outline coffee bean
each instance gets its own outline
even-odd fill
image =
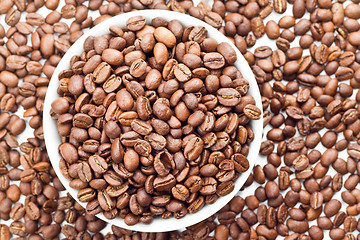
[[[237,105],[240,101],[240,94],[236,90],[229,88],[222,88],[217,91],[217,96],[219,103],[225,106],[233,106]]]
[[[360,145],[354,144],[349,144],[348,146],[348,150],[347,150],[349,155],[354,158],[357,159],[359,159],[358,152],[359,147],[358,146]]]
[[[287,8],[287,5],[286,1],[278,0],[276,1],[274,1],[274,9],[277,13],[281,13],[280,14],[285,12]]]
[[[294,107],[290,106],[286,108],[286,112],[290,117],[294,119],[299,120],[303,118],[303,111],[300,109],[296,107]]]
[[[260,109],[259,109],[254,105],[248,104],[250,105],[246,105],[243,110],[246,116],[250,118],[251,119],[256,120],[260,119],[260,115],[261,113]]]
[[[0,82],[2,82],[5,86],[10,87],[16,87],[18,83],[18,77],[14,74],[8,71],[2,71],[0,74]]]
[[[163,177],[155,177],[153,185],[155,190],[160,191],[167,191],[171,190],[171,189],[174,185],[175,187],[176,181],[173,175],[169,174]]]
[[[92,174],[91,169],[88,163],[83,162],[78,165],[77,170],[80,181],[81,179],[84,182],[90,182],[92,179]]]
[[[205,67],[207,67],[211,69],[217,69],[222,68],[225,64],[225,60],[223,56],[219,53],[206,53],[203,59],[203,60]]]
[[[332,239],[343,239],[345,236],[345,231],[343,229],[337,228],[333,228],[335,229],[331,229],[329,234]]]
[[[31,220],[35,220],[39,219],[40,215],[40,210],[36,205],[35,203],[31,202],[29,202],[29,203],[25,205],[26,214],[28,215]]]
[[[15,8],[10,8],[5,17],[5,21],[8,25],[13,27],[14,26],[19,22],[21,16],[21,12],[18,10],[13,9]]]
[[[262,37],[265,33],[265,27],[261,17],[256,17],[251,20],[251,27],[254,34],[254,35],[258,38]]]
[[[170,48],[174,46],[176,43],[176,39],[173,33],[168,29],[164,27],[157,27],[154,32],[154,36],[156,39],[158,41],[165,44],[166,46]]]
[[[354,72],[351,68],[345,67],[343,68],[342,68],[336,71],[335,74],[337,76],[338,80],[342,81],[345,80],[352,78],[354,74]]]
[[[10,233],[18,236],[23,237],[27,236],[29,234],[25,231],[25,227],[23,222],[16,221],[18,222],[12,222],[10,225],[9,229]]]
[[[66,161],[70,163],[74,163],[78,160],[78,156],[77,151],[74,146],[69,143],[65,143],[60,146],[60,152],[64,159]]]
[[[324,212],[327,217],[330,217],[335,215],[339,210],[341,206],[341,204],[338,200],[334,199],[331,200],[325,204],[324,208]]]
[[[271,39],[277,39],[280,35],[280,29],[278,24],[274,21],[269,21],[266,25],[265,31],[267,36]]]
[[[184,185],[178,184],[176,185],[174,185],[176,186],[171,189],[173,190],[171,190],[174,197],[175,198],[181,201],[185,201],[189,196],[189,191]]]
[[[270,181],[266,183],[265,189],[267,197],[272,198],[274,198],[278,196],[279,194],[279,189],[275,182]]]
[[[89,158],[89,164],[93,171],[100,174],[105,173],[108,168],[108,166],[104,158],[101,157],[96,155],[94,155]]]
[[[295,169],[295,170],[300,171],[301,171],[305,169],[309,166],[309,160],[305,155],[301,155],[299,156],[293,161],[293,165]]]
[[[321,207],[323,202],[323,197],[321,192],[314,192],[311,196],[310,200],[310,204],[313,209],[317,209]]]

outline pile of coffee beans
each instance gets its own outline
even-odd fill
[[[360,168],[358,151],[359,147],[360,57],[360,39],[359,28],[360,9],[358,0],[228,0],[224,1],[216,0],[210,5],[207,1],[194,2],[189,0],[116,0],[106,2],[102,0],[50,0],[44,1],[0,0],[1,23],[0,28],[0,147],[0,208],[0,239],[95,239],[236,239],[321,239],[346,240],[359,239],[359,219],[360,203],[359,184]],[[108,226],[104,222],[89,214],[66,193],[50,165],[43,139],[42,114],[43,102],[49,80],[61,57],[78,38],[89,28],[112,16],[129,11],[154,8],[170,10],[189,14],[205,21],[218,29],[232,40],[245,57],[256,75],[262,96],[265,124],[265,137],[261,152],[265,156],[259,159],[242,192],[215,215],[200,223],[183,230],[166,233],[141,233]],[[14,113],[26,121],[25,133],[18,136],[16,132],[20,131],[21,119],[10,128],[17,118]],[[23,138],[31,127],[32,132]]]
[[[261,110],[256,107],[254,98],[248,94],[249,83],[233,65],[237,59],[236,53],[230,44],[224,42],[219,44],[213,39],[207,37],[207,29],[202,26],[183,26],[178,20],[166,21],[161,18],[154,18],[148,26],[143,16],[136,16],[128,19],[124,28],[109,26],[110,33],[95,37],[89,36],[83,44],[84,50],[79,56],[73,56],[70,63],[70,69],[63,70],[59,75],[59,97],[52,104],[52,117],[56,120],[58,132],[62,139],[59,151],[62,158],[60,164],[63,175],[71,181],[70,186],[78,190],[78,200],[87,203],[86,212],[94,215],[104,211],[104,217],[111,219],[120,216],[124,218],[126,224],[133,225],[139,222],[150,223],[154,216],[182,218],[188,213],[198,212],[204,205],[214,203],[218,197],[225,196],[234,190],[234,180],[249,168],[248,154],[250,142],[254,139],[254,134],[249,125],[250,120],[260,120]]]

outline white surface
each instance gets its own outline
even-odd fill
[[[44,132],[47,149],[53,167],[59,178],[69,193],[77,200],[77,190],[73,189],[69,186],[70,181],[64,178],[60,171],[59,166],[60,156],[58,153],[58,147],[61,143],[56,127],[56,122],[50,118],[50,114],[51,102],[59,97],[56,92],[58,85],[58,75],[60,71],[70,68],[70,58],[74,55],[80,55],[83,50],[83,43],[88,36],[98,36],[109,32],[108,27],[112,25],[117,25],[123,28],[126,24],[126,20],[131,17],[140,15],[146,17],[148,24],[155,16],[160,16],[167,20],[178,19],[184,26],[191,25],[203,25],[208,31],[208,37],[214,38],[218,43],[227,42],[231,44],[236,51],[238,59],[234,65],[240,70],[244,77],[250,84],[249,94],[253,96],[258,107],[262,109],[261,99],[258,87],[256,81],[250,68],[246,61],[230,40],[214,28],[202,21],[193,17],[175,12],[160,10],[142,10],[119,15],[105,21],[88,31],[77,41],[72,46],[63,57],[55,71],[52,77],[45,100],[43,118]],[[255,135],[255,139],[250,145],[250,151],[248,157],[250,164],[250,168],[235,181],[235,190],[226,196],[219,198],[213,205],[205,205],[203,209],[194,214],[188,214],[184,217],[180,219],[171,218],[163,220],[157,216],[152,223],[147,225],[140,223],[133,226],[127,226],[122,219],[118,218],[111,220],[106,219],[102,213],[96,216],[114,225],[128,229],[146,232],[161,232],[170,231],[183,228],[197,223],[207,218],[217,212],[233,198],[241,188],[251,172],[254,164],[257,159],[262,136],[263,121],[262,116],[260,120],[251,121],[251,126]],[[85,208],[86,203],[78,202]]]

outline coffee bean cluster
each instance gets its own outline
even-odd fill
[[[0,0],[0,13],[5,22],[0,23],[0,95],[1,105],[0,144],[5,150],[0,150],[0,239],[60,239],[64,236],[68,239],[229,239],[343,239],[350,240],[359,238],[359,200],[358,185],[359,181],[358,146],[358,118],[353,122],[343,119],[358,115],[360,69],[359,1],[299,0],[236,0],[216,1],[211,5],[206,2],[150,0],[118,0],[107,2],[100,0],[33,1],[15,0]],[[47,84],[63,53],[91,26],[120,13],[149,8],[164,9],[187,13],[205,21],[218,29],[234,42],[252,67],[258,79],[264,103],[265,133],[274,128],[279,128],[263,144],[262,152],[265,157],[258,161],[242,192],[215,215],[200,223],[183,230],[166,233],[141,233],[115,227],[100,231],[107,226],[104,222],[87,213],[71,197],[66,195],[48,160],[42,134],[42,107]],[[13,113],[20,109],[17,113],[35,133],[25,141],[17,139],[16,134],[10,131],[10,123],[17,118]],[[268,56],[262,56],[261,41],[265,38],[273,39],[275,45]],[[328,103],[338,99],[342,103],[338,110],[327,110]],[[25,170],[30,168],[34,179],[29,181],[19,176]],[[287,145],[294,145],[294,135],[303,147],[299,150],[288,149]],[[289,106],[300,108],[303,112],[289,117],[288,112],[295,113]],[[35,204],[40,211],[40,218],[32,214]],[[282,58],[283,63],[273,62],[275,54]],[[281,17],[279,21],[271,19],[274,13]],[[19,200],[20,196],[27,196],[27,202]],[[59,196],[54,191],[48,192],[49,186],[54,187]],[[331,149],[324,152],[321,146]],[[50,166],[39,168],[36,164]],[[3,118],[10,121],[3,125]],[[300,93],[306,100],[297,97]],[[308,130],[308,119],[311,124]]]
[[[62,158],[60,165],[64,176],[71,181],[70,186],[79,190],[78,195],[79,201],[87,203],[86,211],[92,215],[104,211],[105,217],[112,219],[119,215],[125,218],[125,223],[132,225],[138,222],[150,223],[154,216],[182,218],[188,213],[198,212],[206,203],[210,204],[233,191],[235,178],[250,167],[247,157],[249,148],[248,144],[253,140],[254,134],[248,124],[251,119],[259,119],[261,112],[255,105],[253,97],[248,95],[249,83],[233,65],[237,59],[235,50],[227,43],[218,43],[213,39],[207,37],[207,30],[201,26],[183,26],[176,19],[168,22],[161,18],[154,18],[148,26],[144,17],[136,16],[128,19],[124,29],[111,25],[109,34],[96,37],[89,36],[83,44],[84,52],[79,56],[74,56],[70,64],[71,69],[63,70],[59,75],[59,92],[61,96],[52,103],[53,118],[57,120],[57,126],[63,142],[58,148]]]

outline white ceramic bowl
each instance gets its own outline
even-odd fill
[[[70,181],[65,178],[61,173],[59,167],[59,162],[61,158],[58,152],[58,147],[61,143],[60,137],[57,132],[56,122],[50,116],[51,103],[58,98],[57,90],[59,82],[58,75],[62,70],[70,68],[70,58],[74,55],[80,55],[83,50],[83,43],[88,36],[98,36],[109,32],[108,28],[112,25],[117,25],[120,27],[124,27],[128,18],[134,16],[143,15],[149,24],[154,17],[161,17],[169,21],[175,19],[179,20],[184,26],[192,25],[197,26],[204,26],[208,32],[208,37],[215,39],[218,43],[227,42],[235,49],[237,56],[237,60],[235,65],[241,72],[245,79],[249,81],[250,86],[248,94],[252,95],[256,102],[257,107],[262,109],[262,105],[261,98],[258,86],[252,71],[247,62],[231,41],[217,30],[204,22],[191,16],[175,12],[163,10],[141,10],[122,14],[109,19],[99,24],[88,31],[71,46],[58,65],[51,79],[45,101],[43,115],[43,121],[45,141],[48,153],[53,167],[60,180],[66,189],[84,208],[87,205],[78,201],[77,196],[78,191],[69,186]],[[171,218],[164,220],[158,217],[150,224],[146,225],[141,223],[131,226],[126,225],[122,219],[118,218],[111,220],[105,218],[101,212],[96,216],[109,223],[124,228],[144,232],[165,232],[184,228],[188,226],[193,225],[209,217],[218,211],[232,199],[239,191],[247,179],[258,156],[262,136],[263,124],[262,116],[259,120],[251,120],[251,126],[255,135],[254,141],[250,145],[250,150],[248,156],[250,167],[246,172],[240,174],[240,176],[235,182],[235,188],[230,194],[219,198],[213,205],[205,205],[199,212],[192,214],[188,214],[184,217],[180,219]]]

